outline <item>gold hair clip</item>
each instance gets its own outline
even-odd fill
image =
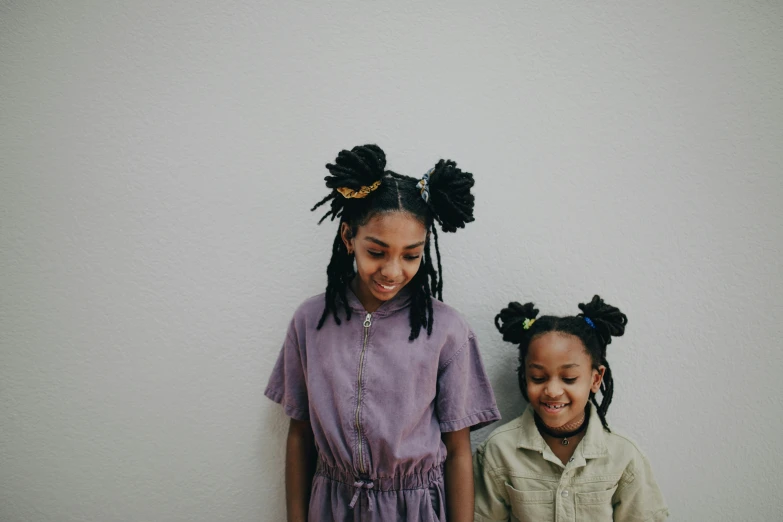
[[[351,189],[347,187],[339,187],[335,189],[344,197],[348,199],[355,198],[363,198],[365,197],[380,186],[381,181],[379,180],[369,186],[363,186],[356,190]]]

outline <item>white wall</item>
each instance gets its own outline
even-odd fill
[[[501,342],[491,319],[510,299],[535,299],[547,312],[570,313],[597,291],[628,313],[628,333],[609,347],[617,386],[609,421],[636,439],[648,453],[676,521],[767,521],[779,519],[783,506],[779,481],[783,467],[781,280],[783,128],[783,5],[773,1],[536,2],[133,2],[73,0],[69,2],[0,1],[0,521],[278,521],[284,518],[283,460],[286,419],[262,394],[291,314],[300,300],[322,291],[334,225],[318,227],[308,208],[325,194],[323,166],[342,148],[373,141],[386,149],[391,169],[417,176],[441,157],[453,158],[476,175],[476,222],[460,234],[442,236],[447,301],[465,313],[475,327],[506,421],[524,408],[515,385],[513,348]]]

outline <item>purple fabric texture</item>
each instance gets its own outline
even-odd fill
[[[433,299],[434,325],[430,337],[424,329],[416,340],[409,341],[410,292],[405,289],[370,315],[349,290],[348,303],[354,313],[348,322],[342,312],[340,326],[330,316],[320,330],[315,329],[324,307],[323,294],[306,300],[295,313],[265,393],[267,397],[283,406],[286,415],[298,420],[310,420],[319,457],[310,500],[309,521],[445,521],[443,465],[447,452],[440,433],[485,425],[500,418],[473,332],[463,318],[453,308]]]

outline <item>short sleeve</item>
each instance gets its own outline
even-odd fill
[[[640,522],[660,522],[665,520],[669,514],[662,494],[653,476],[652,470],[648,460],[640,451],[626,469],[623,474],[613,498],[613,518],[617,521]]]
[[[483,365],[475,336],[471,333],[462,346],[446,361],[442,364],[438,375],[436,405],[436,410],[441,432],[450,432],[469,427],[473,430],[500,419],[493,392]]]
[[[474,483],[475,498],[474,501],[474,522],[484,522],[505,521],[509,520],[509,510],[503,494],[499,492],[498,485],[486,460],[484,449],[484,445],[480,445],[473,457]]]
[[[302,355],[297,339],[295,325],[292,319],[286,338],[271,375],[265,393],[267,397],[283,406],[285,414],[296,420],[305,421],[309,420],[309,402],[307,390],[305,359]]]

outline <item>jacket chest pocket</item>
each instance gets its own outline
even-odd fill
[[[540,522],[550,520],[554,520],[554,491],[518,491],[506,482],[505,487],[510,500],[512,512],[516,518],[523,522]]]
[[[614,494],[617,489],[617,484],[613,488],[603,491],[575,494],[575,508],[577,520],[588,520],[598,522],[606,521],[612,522],[613,518],[613,512],[612,499]]]

